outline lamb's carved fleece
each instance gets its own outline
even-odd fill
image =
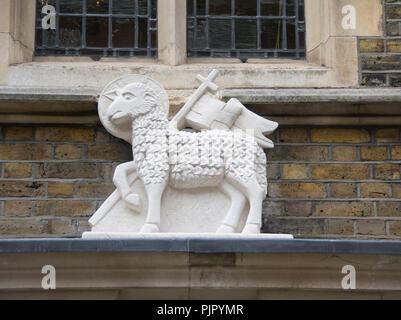
[[[168,181],[170,185],[176,188],[186,188],[208,186],[216,186],[226,177],[245,183],[255,179],[266,195],[267,190],[266,173],[266,158],[265,154],[255,141],[253,137],[244,133],[219,130],[204,131],[200,133],[180,131],[169,126],[167,116],[157,104],[157,99],[148,95],[152,93],[147,89],[146,95],[149,99],[144,106],[138,106],[144,110],[138,111],[140,115],[132,121],[132,140],[133,158],[137,168],[137,172],[144,184],[157,184]],[[138,86],[138,91],[146,88]]]

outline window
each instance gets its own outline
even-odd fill
[[[152,57],[157,56],[157,0],[37,0],[35,55],[88,56],[111,57],[122,56],[131,56]],[[42,23],[43,19],[49,17],[50,11],[42,13],[43,7],[48,5],[54,10],[55,27],[53,29],[50,24],[44,29]]]
[[[189,57],[230,57],[243,59],[252,58],[305,58],[305,37],[304,0],[187,0],[187,40],[188,48],[187,52]]]

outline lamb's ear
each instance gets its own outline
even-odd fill
[[[116,89],[109,91],[104,94],[104,96],[112,101],[114,101],[120,94],[120,89]]]
[[[156,99],[153,94],[154,93],[146,92],[144,96],[144,100],[149,104],[151,105],[155,105],[156,103]]]

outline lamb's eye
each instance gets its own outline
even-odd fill
[[[135,94],[134,96],[133,94],[129,92],[126,92],[122,94],[123,98],[129,101],[133,100],[135,98]]]

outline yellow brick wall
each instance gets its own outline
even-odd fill
[[[263,232],[291,232],[297,237],[310,238],[322,237],[327,238],[395,239],[401,239],[401,178],[400,174],[401,154],[400,128],[349,127],[339,128],[304,127],[281,127],[270,138],[275,141],[275,149],[265,151],[268,159],[267,174],[269,194],[263,205]],[[113,190],[112,177],[115,168],[118,164],[132,159],[130,145],[111,136],[102,127],[62,126],[24,126],[4,125],[0,130],[0,237],[78,237],[89,228],[87,220]]]
[[[289,232],[299,237],[350,238],[369,239],[399,239],[401,235],[401,181],[400,177],[401,151],[400,128],[325,128],[281,127],[273,138],[276,143],[275,149],[267,151],[268,165],[269,194],[264,206],[264,232]]]
[[[115,168],[118,164],[132,159],[130,145],[111,136],[102,127],[64,126],[10,126],[1,127],[0,135],[0,237],[4,238],[15,237],[79,237],[81,233],[89,228],[87,220],[113,190],[112,176]]]

